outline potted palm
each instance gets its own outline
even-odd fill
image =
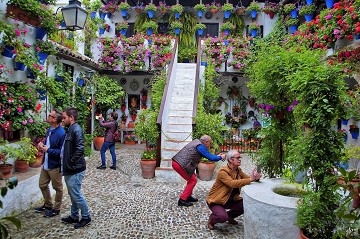
[[[197,13],[200,18],[204,15],[203,14],[207,9],[205,5],[203,4],[196,4],[194,7],[194,9]]]

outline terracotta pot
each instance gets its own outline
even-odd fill
[[[22,160],[16,160],[15,163],[15,171],[20,173],[24,173],[28,171],[29,169],[29,165],[26,161]]]
[[[210,181],[212,178],[215,167],[215,166],[214,162],[200,162],[198,165],[199,179],[203,181]]]
[[[93,141],[95,149],[98,151],[100,151],[101,148],[104,142],[104,137],[100,136],[96,137],[94,137]]]
[[[0,178],[3,179],[7,179],[11,177],[12,177],[13,165],[9,164],[0,164]]]
[[[125,112],[126,108],[126,106],[125,105],[121,105],[121,111],[124,112]]]
[[[36,168],[41,167],[42,163],[43,156],[39,156],[35,159],[37,160],[34,162],[29,163],[29,166],[32,168]]]
[[[136,141],[125,141],[125,144],[130,145],[135,145],[136,143]]]
[[[310,239],[304,235],[302,230],[300,228],[299,235],[298,239]]]
[[[135,10],[138,14],[142,13],[143,9],[139,8],[135,8]]]
[[[131,115],[132,121],[135,121],[137,116],[138,115]]]
[[[275,14],[274,12],[269,12],[269,15],[270,19],[273,19]]]
[[[236,11],[236,12],[238,15],[242,15],[244,13],[244,9],[242,8],[238,8]]]
[[[125,122],[122,122],[120,126],[120,129],[125,129],[126,127]]]
[[[10,4],[11,5],[7,5],[6,13],[6,17],[17,19],[27,24],[35,27],[39,27],[41,24],[41,23],[37,17],[31,16],[29,12]]]
[[[213,14],[215,14],[219,11],[217,9],[213,8],[214,9],[210,9],[210,12]]]
[[[155,177],[156,160],[141,160],[140,163],[142,173],[142,177],[146,179],[149,179]]]
[[[163,10],[161,10],[162,15],[165,15],[167,12],[166,8],[165,10],[164,8]]]
[[[134,122],[133,121],[129,121],[128,126],[128,128],[134,128]]]
[[[116,9],[114,8],[110,8],[109,7],[108,12],[113,13],[114,13]]]

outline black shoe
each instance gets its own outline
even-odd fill
[[[191,202],[189,202],[180,198],[179,198],[178,202],[178,206],[188,206],[186,207],[190,206],[193,206],[193,203]]]
[[[191,196],[190,195],[187,199],[188,202],[198,202],[198,199]]]
[[[84,219],[82,218],[78,223],[74,225],[74,228],[77,229],[84,227],[90,223],[91,222],[91,218],[90,217],[86,219]]]
[[[45,211],[46,210],[52,210],[52,208],[50,207],[45,207],[45,205],[41,205],[43,206],[40,206],[36,208],[34,208],[35,212],[37,213],[41,213]]]
[[[116,166],[110,166],[110,169],[116,170]]]
[[[98,169],[106,169],[106,166],[101,165],[96,168]]]
[[[59,209],[52,209],[50,210],[45,210],[45,215],[43,216],[48,217],[53,217],[59,215],[60,211]]]
[[[69,216],[65,218],[61,218],[62,222],[69,223],[78,223],[79,221],[79,219],[75,219],[70,216]]]

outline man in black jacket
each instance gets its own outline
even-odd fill
[[[68,223],[76,223],[74,226],[75,229],[81,228],[87,225],[91,222],[91,219],[87,203],[81,191],[82,180],[84,176],[86,168],[86,163],[84,157],[84,136],[81,127],[77,122],[78,116],[78,111],[74,108],[68,108],[63,113],[63,126],[68,127],[61,153],[62,163],[62,171],[68,191],[72,203],[71,208],[71,215],[65,218],[62,218],[62,221]],[[81,219],[79,222],[79,210],[81,210]]]

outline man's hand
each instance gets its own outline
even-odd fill
[[[222,157],[222,161],[225,161],[226,157],[226,154],[221,153],[217,155]]]
[[[253,181],[259,181],[262,176],[262,174],[258,172],[256,166],[252,171],[250,177],[252,182]]]

